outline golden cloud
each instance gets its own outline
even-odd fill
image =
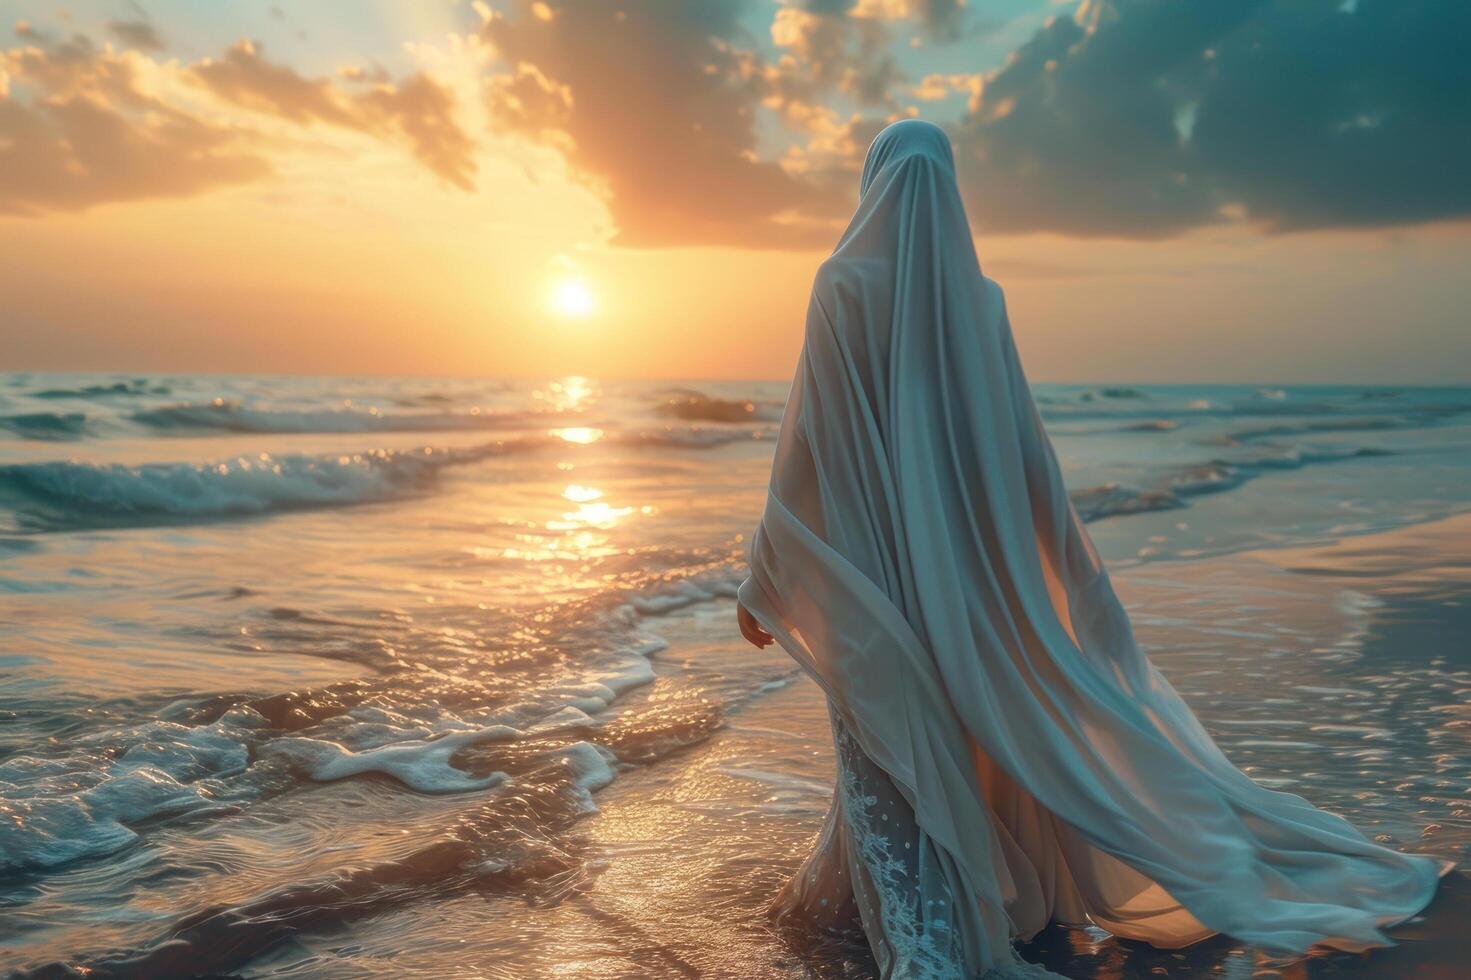
[[[105,202],[195,194],[212,188],[258,179],[271,172],[267,160],[249,147],[243,133],[162,103],[139,83],[138,55],[97,49],[81,36],[47,48],[32,44],[0,54],[4,74],[38,93],[30,102],[22,102],[11,92],[0,93],[0,212],[27,215],[52,210],[79,210]]]
[[[54,42],[24,22],[15,31],[28,43],[0,52],[0,212],[23,215],[83,209],[109,202],[192,195],[261,179],[273,173],[269,155],[274,147],[251,122],[251,116],[268,115],[298,126],[323,123],[385,141],[404,143],[419,162],[456,187],[471,190],[476,169],[473,141],[457,122],[454,94],[420,72],[394,82],[380,73],[362,72],[342,86],[329,79],[308,79],[290,68],[267,61],[253,42],[240,41],[218,57],[187,66],[156,61],[136,48],[118,51],[110,44],[99,47],[82,34]],[[157,36],[115,24],[112,33],[146,43]]]
[[[364,91],[346,91],[330,78],[306,78],[292,68],[267,61],[253,41],[238,41],[218,60],[207,59],[189,69],[192,76],[219,97],[249,110],[275,115],[298,124],[323,123],[386,138],[404,138],[419,161],[456,186],[471,190],[476,169],[473,142],[455,119],[455,98],[449,90],[420,72],[396,83],[363,72],[346,74],[348,82],[371,83]]]

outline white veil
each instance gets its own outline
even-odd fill
[[[1415,914],[1428,902],[1448,864],[1379,847],[1344,821],[1295,796],[1260,787],[1231,764],[1135,642],[1127,616],[1068,496],[1017,355],[1000,287],[981,274],[956,182],[949,139],[934,125],[909,119],[884,129],[868,152],[857,213],[814,283],[802,350],[783,420],[765,509],[739,599],[827,692],[838,729],[891,781],[925,840],[929,888],[947,892],[956,911],[948,925],[969,974],[1011,962],[1009,939],[1031,935],[1053,918],[1172,948],[1221,932],[1278,950],[1299,951],[1317,942],[1354,950],[1389,942],[1380,929]],[[780,899],[786,912],[842,893],[845,840],[840,796],[818,849]]]

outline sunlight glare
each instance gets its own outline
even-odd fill
[[[585,445],[598,441],[603,435],[603,429],[589,427],[568,427],[549,430],[550,434],[571,443]]]
[[[583,530],[589,528],[604,530],[613,528],[621,519],[635,513],[635,507],[615,507],[605,502],[583,503],[576,511],[564,513],[561,520],[546,521],[545,527],[549,530],[562,531]]]
[[[562,496],[566,499],[579,503],[591,502],[603,496],[602,491],[589,487],[578,485],[569,485],[563,492]]]
[[[584,408],[597,395],[594,386],[588,378],[577,376],[570,376],[562,380],[551,382],[545,390],[539,388],[531,394],[534,399],[549,403],[549,407],[556,412],[576,412]]]
[[[592,314],[595,307],[594,297],[586,282],[575,278],[567,278],[558,282],[553,289],[552,306],[555,312],[562,316],[570,318],[582,318]]]

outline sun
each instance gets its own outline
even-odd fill
[[[556,283],[553,289],[551,300],[552,309],[561,316],[572,318],[579,318],[591,315],[595,308],[595,297],[585,281],[575,278],[565,278]]]

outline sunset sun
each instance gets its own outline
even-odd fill
[[[558,315],[569,318],[583,318],[593,313],[595,309],[595,297],[585,281],[575,278],[567,278],[557,282],[553,289],[551,301],[552,308]]]

